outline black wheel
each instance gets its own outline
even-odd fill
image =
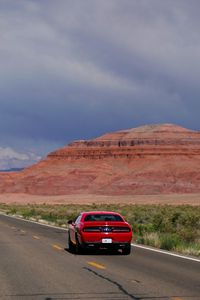
[[[82,253],[82,249],[77,236],[76,235],[76,239],[75,252],[77,254],[81,254]]]
[[[125,255],[129,255],[131,252],[131,245],[130,244],[123,249],[122,250],[122,254]]]
[[[70,233],[68,233],[68,247],[70,252],[74,252],[75,248],[74,244],[72,242],[70,237]]]

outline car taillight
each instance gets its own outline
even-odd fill
[[[84,229],[83,227],[83,232],[100,232],[100,228],[98,227],[85,227]]]
[[[131,231],[129,227],[113,227],[112,232],[130,232]]]

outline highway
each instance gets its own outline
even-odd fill
[[[144,249],[133,247],[131,255],[127,256],[119,255],[112,255],[105,253],[92,253],[81,255],[71,254],[67,248],[67,234],[66,230],[44,226],[40,224],[32,223],[2,215],[0,215],[0,299],[11,300],[21,299],[45,300],[62,299],[109,299],[123,300],[126,299],[145,299],[149,300],[153,299],[194,300],[200,299],[200,262],[187,260],[182,258],[154,252]]]

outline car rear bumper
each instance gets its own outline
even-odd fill
[[[90,250],[95,249],[93,250],[102,249],[108,249],[113,250],[124,249],[130,247],[130,243],[128,242],[119,242],[107,243],[91,242],[86,242],[81,244],[82,248],[87,249],[92,249]]]

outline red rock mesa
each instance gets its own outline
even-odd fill
[[[45,159],[34,165],[18,173],[4,173],[0,174],[0,193],[25,193],[43,195],[87,194],[123,195],[146,194],[192,193],[200,193],[200,132],[190,130],[171,124],[164,124],[162,125],[148,125],[106,134],[93,140],[88,140],[76,141],[49,154]]]

